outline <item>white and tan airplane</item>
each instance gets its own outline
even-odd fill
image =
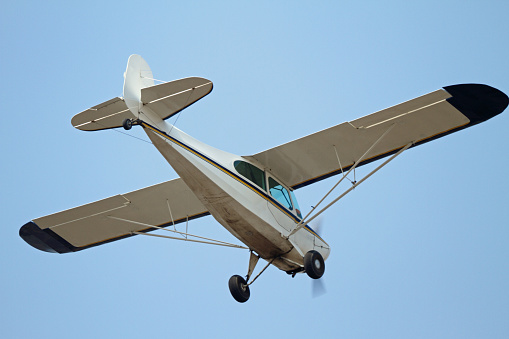
[[[235,275],[228,280],[231,293],[238,302],[248,301],[250,294],[249,287],[264,270],[271,264],[293,276],[304,271],[313,279],[321,279],[325,269],[324,263],[330,252],[330,246],[308,225],[311,221],[401,153],[410,148],[485,121],[502,112],[507,107],[509,100],[504,93],[487,85],[467,84],[448,86],[417,98],[358,119],[340,124],[325,130],[250,156],[239,156],[216,149],[197,140],[165,121],[212,91],[212,82],[206,79],[193,77],[155,85],[152,73],[147,63],[139,55],[131,55],[124,78],[123,98],[118,97],[81,112],[72,118],[73,126],[86,132],[122,127],[128,130],[134,125],[141,126],[151,141],[180,177],[160,184],[35,219],[21,227],[19,234],[28,244],[42,251],[58,253],[74,252],[135,235],[149,235],[202,243],[248,249],[250,253],[247,277]],[[238,245],[194,235],[178,231],[175,226],[209,214],[246,246]],[[294,193],[296,189],[335,175],[340,175],[339,181],[306,216],[302,215]],[[385,161],[359,181],[352,181],[352,185],[322,209],[316,209],[340,182],[357,167],[387,157]],[[258,258],[268,261],[266,266],[251,280]],[[146,232],[164,230],[174,233],[170,236]]]

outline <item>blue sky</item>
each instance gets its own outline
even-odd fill
[[[215,82],[212,94],[181,113],[176,126],[202,141],[233,153],[248,155],[399,103],[454,83],[486,83],[509,94],[508,3],[503,1],[276,2],[200,1],[178,3],[146,1],[34,2],[19,1],[3,4],[0,19],[3,122],[0,137],[4,148],[1,169],[2,236],[0,240],[0,337],[5,338],[217,337],[270,338],[314,337],[329,338],[507,338],[509,334],[509,252],[507,156],[509,112],[482,124],[407,151],[326,213],[323,219],[324,237],[332,247],[324,279],[328,293],[312,299],[310,279],[301,274],[293,279],[271,266],[252,286],[250,301],[239,305],[231,297],[226,284],[232,274],[245,274],[249,257],[247,252],[140,236],[72,254],[58,255],[36,251],[18,237],[18,228],[31,219],[175,178],[176,174],[152,146],[114,131],[89,133],[76,130],[69,124],[73,114],[122,94],[123,74],[129,54],[140,54],[148,61],[156,78],[167,81],[189,76],[202,76]],[[296,191],[304,213],[337,181],[336,177]],[[192,222],[192,232],[235,241],[211,216]],[[144,138],[139,129],[131,134]]]

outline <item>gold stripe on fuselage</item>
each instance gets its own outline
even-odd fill
[[[295,223],[299,223],[300,221],[298,218],[279,205],[277,202],[266,193],[257,188],[253,185],[242,178],[233,173],[229,170],[225,168],[221,165],[185,144],[178,140],[170,136],[164,132],[142,121],[141,122],[142,127],[148,128],[159,135],[167,139],[197,156],[201,159],[212,165],[226,174],[244,185],[249,188],[291,218]],[[325,243],[326,243],[318,234],[307,225],[303,228],[305,229]]]

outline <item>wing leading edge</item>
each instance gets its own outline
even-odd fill
[[[109,242],[132,236],[132,232],[148,232],[154,230],[150,225],[164,227],[198,218],[210,214],[207,210],[180,178],[128,193],[118,195],[85,205],[36,219],[22,226],[19,232],[20,236],[30,245],[42,251],[57,253],[63,253],[74,252]]]
[[[509,98],[502,92],[490,86],[477,84],[464,84],[449,86],[409,101],[349,122],[344,123],[259,153],[251,156],[294,189],[300,188],[348,170],[387,130],[391,129],[387,135],[376,145],[359,165],[363,165],[395,153],[409,143],[413,143],[413,147],[485,121],[503,112],[509,103]]]

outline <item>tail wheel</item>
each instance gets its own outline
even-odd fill
[[[234,299],[239,302],[242,303],[246,302],[249,298],[250,296],[250,292],[249,287],[243,277],[242,277],[238,275],[234,275],[229,279],[229,283],[228,283],[230,291]]]
[[[305,254],[304,259],[304,267],[307,274],[310,278],[314,279],[318,279],[322,277],[324,273],[325,269],[324,259],[320,253],[314,250],[311,250]]]
[[[122,124],[122,125],[125,130],[129,130],[133,127],[132,126],[133,123],[131,119],[125,119]]]

